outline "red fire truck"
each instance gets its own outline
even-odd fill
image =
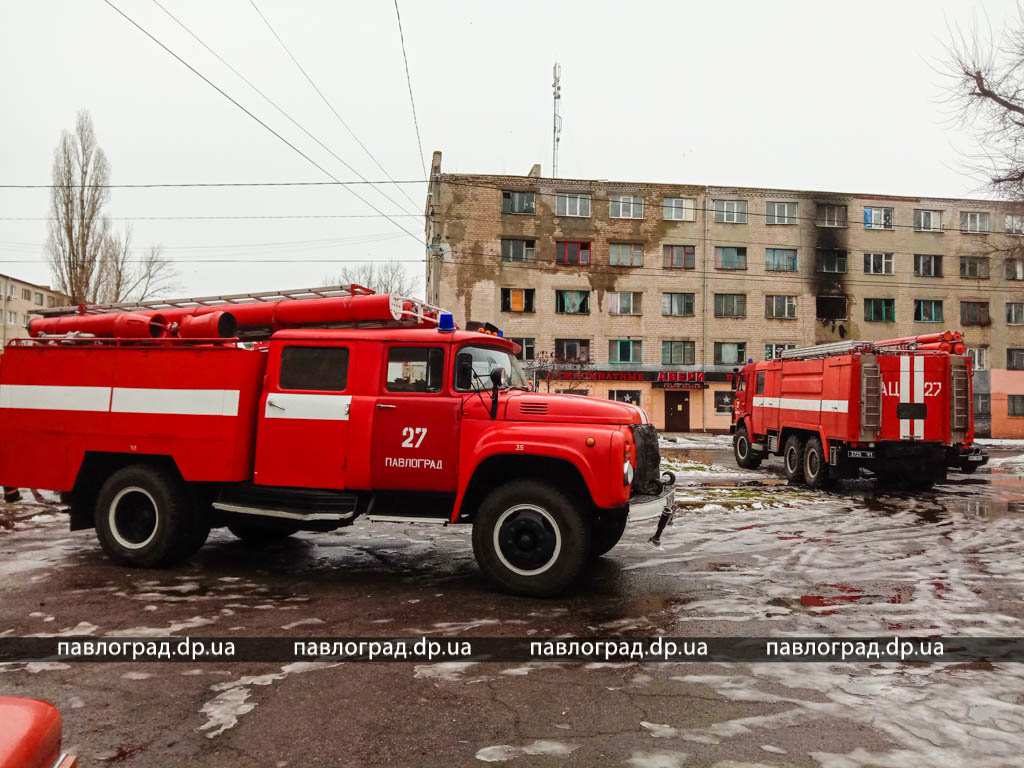
[[[988,459],[973,443],[972,372],[959,332],[946,332],[877,342],[847,341],[783,351],[779,359],[748,364],[734,378],[733,452],[740,467],[755,468],[769,455],[782,455],[787,479],[819,489],[831,479],[858,477],[861,468],[871,471],[881,482],[926,487],[944,479],[948,465],[971,473]]]
[[[0,484],[64,491],[73,530],[94,527],[105,552],[120,564],[147,567],[164,566],[190,556],[204,544],[211,526],[226,526],[244,541],[263,543],[302,530],[332,531],[361,515],[378,520],[472,524],[474,553],[484,573],[507,590],[536,595],[556,593],[576,577],[587,557],[607,553],[622,536],[628,514],[656,513],[671,502],[671,484],[660,476],[656,431],[641,408],[619,402],[532,392],[517,361],[518,346],[495,329],[457,330],[450,314],[416,300],[377,294],[356,285],[277,293],[214,297],[129,305],[42,310],[29,327],[30,338],[10,342],[0,368]]]

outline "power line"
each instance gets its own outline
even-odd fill
[[[395,0],[395,7],[406,75],[411,107],[419,154],[421,162],[421,166],[424,176],[428,176],[427,175],[416,111],[406,50],[403,30],[398,0]]]
[[[232,220],[260,220],[351,219],[382,218],[383,214],[291,214],[287,215],[219,215],[143,216],[120,216],[106,217],[112,221],[209,221]],[[55,221],[59,218],[50,216],[40,217],[0,217],[0,221]],[[423,214],[390,214],[394,217],[404,217],[421,218]],[[464,217],[447,217],[451,220],[459,219]]]
[[[390,183],[397,184],[423,184],[426,180],[372,181],[363,179],[359,181],[339,181],[263,182],[200,182],[178,183],[99,184],[86,184],[85,188],[115,189],[122,188],[195,188],[238,187],[288,187],[355,186],[366,185],[373,186]],[[49,189],[59,185],[47,184],[0,184],[0,189]],[[66,185],[60,187],[80,188],[84,185],[73,184]],[[422,217],[422,213],[401,214],[401,215]]]
[[[390,175],[377,159],[359,138],[326,97],[287,46],[266,17],[258,7],[254,0],[250,0],[250,3],[285,52],[341,124],[382,172],[390,179]],[[413,206],[417,205],[405,192],[401,187],[397,187],[402,194]],[[424,168],[424,177],[426,173]]]
[[[339,265],[357,265],[365,263],[424,263],[425,259],[402,260],[398,259],[361,259],[354,260],[326,259],[224,259],[210,258],[212,259],[165,259],[166,262],[177,264],[283,264],[308,263],[319,263]],[[19,259],[0,259],[0,263],[12,264],[35,263],[42,263],[37,260]],[[129,259],[124,263],[149,263],[145,259]]]
[[[319,139],[311,133],[288,113],[201,39],[187,26],[157,0],[151,0],[194,39],[280,113],[347,168],[365,181],[363,176]],[[404,207],[381,190],[374,187],[383,197],[398,208],[404,209]],[[384,170],[385,175],[391,176]]]
[[[194,74],[213,88],[224,97],[311,164],[338,184],[343,184],[339,179],[263,121],[214,83],[124,12],[110,0],[103,0],[106,4],[190,70]],[[388,219],[397,227],[413,238],[419,243],[422,239],[390,217],[349,186],[343,185],[343,187],[373,210]]]

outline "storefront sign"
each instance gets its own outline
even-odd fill
[[[704,388],[709,381],[729,382],[729,374],[716,372],[669,370],[619,370],[576,369],[572,370],[536,370],[537,378],[549,380],[576,381],[643,382],[652,382],[654,387],[669,388]]]

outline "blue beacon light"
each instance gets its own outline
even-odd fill
[[[438,324],[438,330],[442,332],[453,332],[455,329],[455,325],[453,315],[450,313],[441,313]]]

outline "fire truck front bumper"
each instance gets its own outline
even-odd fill
[[[670,473],[666,472],[661,476],[661,490],[656,494],[636,494],[630,498],[629,507],[629,518],[630,522],[646,521],[658,518],[667,507],[674,507],[675,479]]]
[[[947,460],[947,465],[952,467],[969,466],[979,467],[988,463],[989,457],[980,446],[973,445],[971,446],[958,446],[949,450]]]

